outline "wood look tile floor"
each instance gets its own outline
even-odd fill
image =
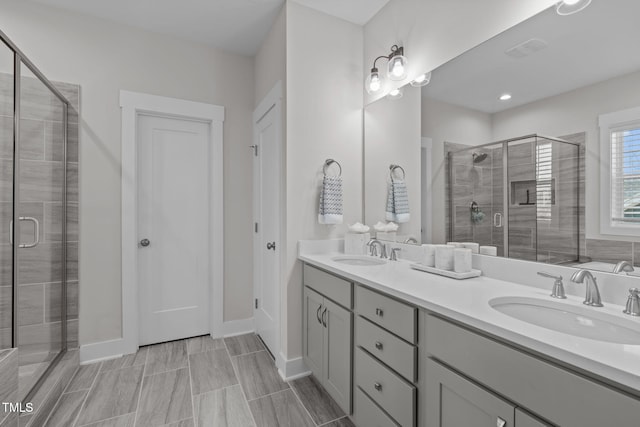
[[[215,340],[208,336],[198,337],[143,347],[134,355],[80,367],[46,422],[49,427],[297,427],[355,427],[341,409],[311,376],[287,382],[281,379],[270,356],[256,335],[247,335]]]

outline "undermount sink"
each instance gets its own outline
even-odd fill
[[[603,312],[598,312],[598,308],[577,307],[564,303],[533,298],[517,297],[502,297],[489,300],[489,305],[494,309],[513,318],[548,329],[567,334],[604,342],[634,345],[640,345],[640,322],[619,318]]]
[[[379,258],[368,256],[350,255],[341,256],[333,257],[332,260],[339,263],[348,265],[359,266],[372,266],[385,264],[387,261]]]

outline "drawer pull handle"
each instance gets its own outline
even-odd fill
[[[376,382],[375,384],[374,382],[374,387],[377,391],[381,391],[382,390],[382,386],[381,384]]]
[[[322,314],[322,325],[325,327],[327,327],[326,318],[327,308],[325,308]]]
[[[377,341],[376,340],[375,345],[376,349],[381,350],[382,350],[383,346],[383,344],[381,342]]]
[[[383,317],[383,310],[379,308],[376,308],[376,312],[375,312],[377,316],[382,317]]]
[[[507,424],[507,422],[503,419],[497,416],[496,427],[505,427]]]
[[[319,305],[318,309],[317,310],[316,316],[318,321],[318,323],[322,324],[322,322],[320,316],[320,310],[322,309],[322,305]]]

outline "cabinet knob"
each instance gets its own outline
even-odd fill
[[[375,384],[374,382],[374,387],[377,391],[381,391],[382,390],[382,386],[381,384],[376,382]]]
[[[507,424],[507,422],[503,419],[497,416],[496,427],[505,427]]]
[[[379,308],[378,309],[377,307],[375,312],[377,316],[382,317],[383,317],[383,310]]]
[[[377,341],[376,340],[375,345],[376,349],[381,350],[382,350],[383,346],[383,344],[381,342]]]

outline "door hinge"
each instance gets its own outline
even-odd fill
[[[258,156],[258,145],[255,144],[253,145],[248,146],[254,150],[254,156]]]
[[[256,297],[255,302],[255,309],[258,309],[258,300]]]
[[[258,224],[256,221],[254,224],[254,232],[257,233],[258,233],[258,228],[259,230]]]

